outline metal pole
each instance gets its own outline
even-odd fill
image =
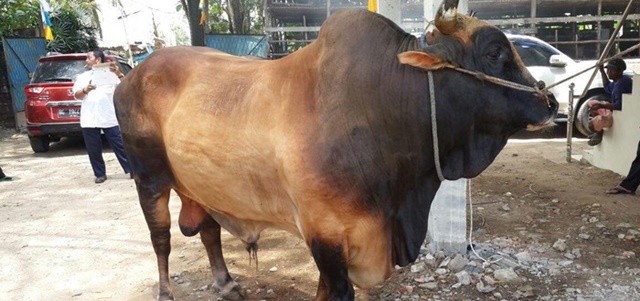
[[[530,16],[533,20],[534,19],[537,17],[537,0],[531,0],[530,5]],[[530,28],[534,31],[534,35],[536,35],[538,34],[537,29],[537,23],[532,23],[530,26]]]
[[[576,84],[572,83],[569,86],[568,110],[567,133],[567,138],[566,159],[567,163],[571,163],[572,145],[572,136],[574,119],[573,106],[574,88]]]
[[[608,42],[604,50],[601,54],[597,64],[598,65],[602,64],[602,62],[607,55],[614,43],[614,41],[623,23],[626,19],[631,9],[634,0],[630,0],[623,14],[622,18],[616,27],[613,33],[610,37]],[[593,81],[595,76],[598,72],[597,67],[593,72],[588,82],[580,96],[580,99],[584,97],[588,91]]]
[[[129,16],[140,12],[140,10],[137,11],[129,14],[126,14],[124,7],[121,6],[120,8],[122,15],[117,18],[122,20],[123,27],[125,35],[129,57],[128,61],[129,65],[133,67],[134,65],[132,52],[131,47],[131,43],[130,43],[126,25],[125,18],[128,18]]]
[[[597,40],[600,41],[602,38],[602,23],[601,21],[597,21],[597,29],[598,27],[597,36]],[[599,0],[598,3],[597,12],[597,16],[601,16],[602,14],[602,0]],[[601,49],[602,47],[601,42],[599,42],[597,44],[597,53],[601,53]]]
[[[304,44],[305,46],[309,44],[308,41],[308,32],[305,31],[304,34],[304,41],[305,39]],[[306,27],[307,25],[306,19],[306,15],[303,15],[303,26]]]

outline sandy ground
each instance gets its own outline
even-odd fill
[[[157,275],[155,259],[144,219],[138,204],[134,183],[121,170],[114,155],[108,149],[105,155],[109,180],[102,184],[94,184],[90,165],[81,140],[67,139],[53,145],[47,154],[33,154],[25,135],[6,132],[0,136],[0,165],[7,174],[14,177],[13,181],[0,183],[0,256],[3,260],[0,270],[0,293],[5,300],[154,300],[157,293]],[[616,174],[575,162],[570,164],[565,161],[565,145],[561,139],[513,139],[493,165],[471,184],[474,203],[474,220],[478,229],[476,239],[480,242],[502,237],[510,238],[516,248],[529,244],[550,245],[559,238],[566,239],[568,244],[581,248],[586,255],[575,261],[590,270],[596,268],[623,269],[640,267],[636,255],[620,259],[621,251],[640,253],[638,238],[621,239],[616,231],[604,232],[598,229],[614,229],[617,223],[630,223],[637,228],[640,214],[640,198],[635,196],[607,196],[602,193],[621,179]],[[272,230],[264,233],[260,242],[258,266],[249,262],[249,256],[240,242],[225,232],[223,236],[223,251],[231,273],[246,291],[247,300],[313,300],[318,274],[305,246],[300,240],[285,232]],[[210,288],[211,277],[205,252],[197,237],[187,238],[181,235],[177,227],[172,228],[173,251],[169,262],[176,296],[179,300],[217,300],[217,296]],[[571,286],[588,290],[593,283],[587,280],[607,278],[593,274],[597,278],[579,275],[574,280],[531,282],[538,294]],[[357,291],[357,300],[385,300],[384,296],[411,280],[403,276],[395,276],[378,289],[368,292]],[[486,296],[469,286],[454,297],[448,297],[439,300],[485,299]],[[174,200],[171,207],[175,226],[180,203]],[[573,145],[577,152],[588,147],[583,138]],[[426,291],[417,297],[420,301],[430,299],[433,293]],[[591,233],[592,240],[582,240],[576,236],[582,233]],[[510,296],[506,290],[502,296]]]

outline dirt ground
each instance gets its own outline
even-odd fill
[[[619,175],[576,162],[566,163],[564,139],[512,139],[493,164],[479,177],[471,181],[474,231],[473,244],[498,246],[504,254],[528,253],[536,263],[562,262],[559,268],[546,269],[528,263],[515,269],[520,279],[517,284],[496,282],[488,293],[473,285],[456,286],[453,273],[434,271],[415,273],[410,266],[401,269],[383,285],[368,292],[357,290],[357,300],[607,300],[637,300],[640,245],[639,238],[640,197],[636,196],[605,195],[604,191],[620,182]],[[105,156],[109,180],[102,184],[94,184],[91,169],[81,140],[65,139],[53,145],[47,154],[33,154],[25,135],[6,130],[0,132],[0,166],[14,180],[0,183],[0,266],[0,291],[5,300],[154,300],[157,293],[157,269],[147,229],[137,201],[134,183],[120,169],[114,155],[108,149]],[[314,300],[318,274],[305,245],[300,240],[285,232],[271,230],[264,232],[259,245],[258,265],[251,263],[242,243],[223,232],[223,252],[231,274],[243,288],[247,300]],[[210,287],[211,279],[206,254],[197,237],[187,238],[181,235],[177,227],[173,227],[170,267],[176,297],[180,300],[218,300],[218,296]],[[584,139],[576,139],[573,152],[579,154],[588,147]],[[172,202],[172,217],[176,226],[180,202]],[[551,246],[560,239],[567,245],[567,254]],[[435,288],[422,285],[429,276],[435,275]],[[480,274],[491,274],[493,270],[483,269]],[[608,292],[622,291],[623,297]]]

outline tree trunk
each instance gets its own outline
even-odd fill
[[[230,20],[230,32],[233,34],[245,34],[247,31],[244,25],[244,21],[245,17],[244,12],[244,2],[241,0],[227,0],[228,12]]]
[[[191,46],[205,46],[204,27],[200,23],[201,12],[199,9],[199,0],[181,0],[182,5],[185,11],[187,18],[189,22],[191,41]]]

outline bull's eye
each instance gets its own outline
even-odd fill
[[[487,53],[488,58],[492,60],[498,60],[500,57],[501,53],[500,48],[495,48]]]

